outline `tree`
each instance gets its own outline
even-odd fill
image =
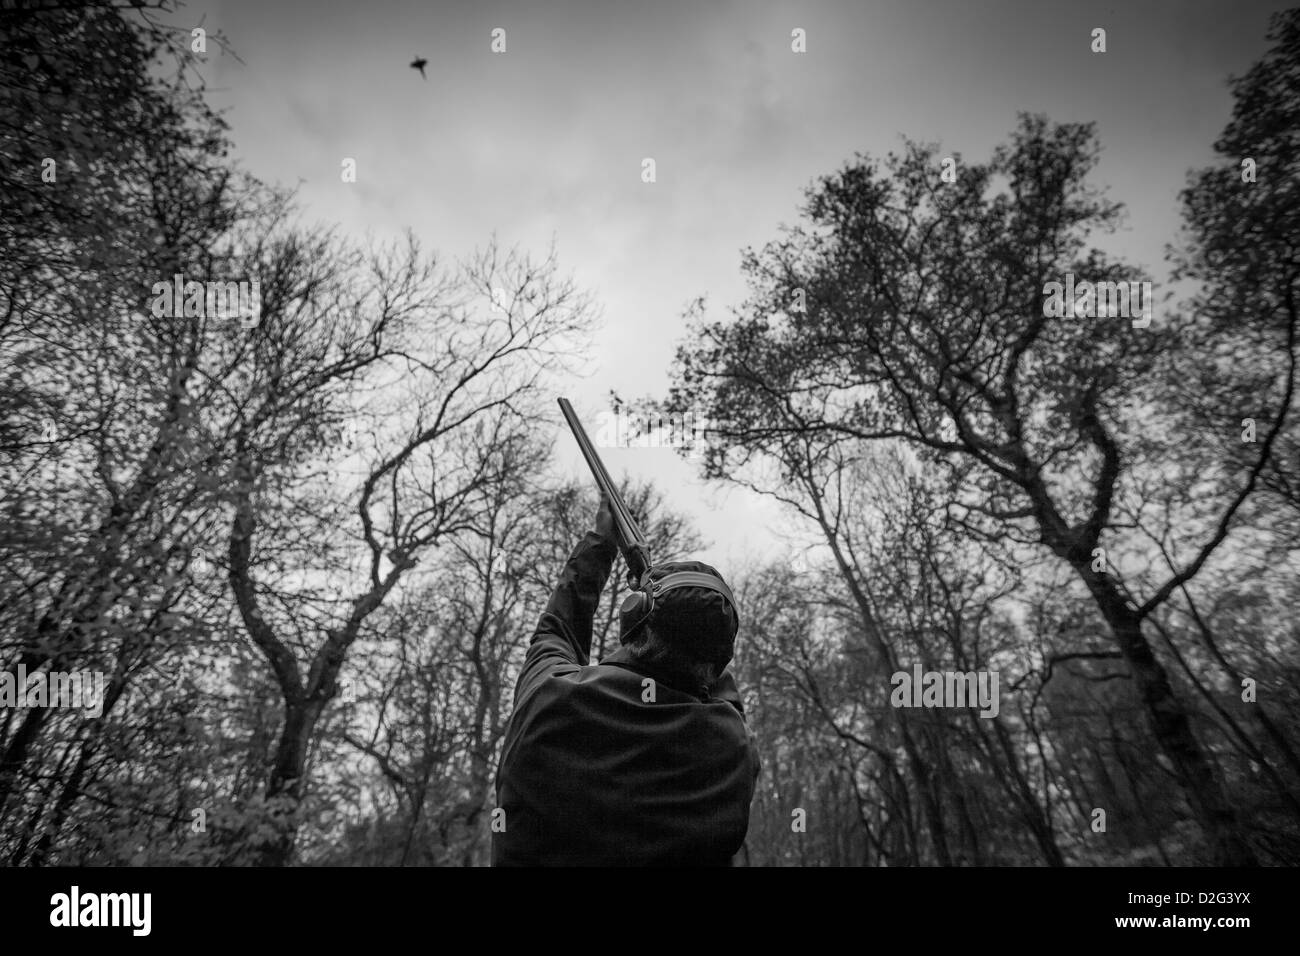
[[[804,208],[809,223],[744,260],[753,295],[732,323],[698,321],[698,345],[682,347],[667,411],[694,413],[719,424],[706,457],[708,475],[721,478],[799,442],[903,441],[953,478],[954,501],[974,534],[1036,541],[1067,564],[1085,587],[1131,672],[1155,738],[1169,758],[1219,863],[1248,863],[1255,858],[1220,779],[1145,632],[1146,618],[1209,560],[1255,480],[1243,477],[1182,567],[1138,598],[1139,580],[1097,555],[1118,550],[1122,530],[1115,523],[1116,498],[1140,494],[1142,479],[1162,467],[1137,408],[1168,408],[1171,389],[1159,374],[1181,338],[1160,324],[1138,329],[1123,318],[1053,317],[1044,302],[1050,284],[1073,274],[1089,281],[1130,281],[1136,276],[1095,249],[1084,251],[1089,233],[1112,226],[1120,212],[1085,183],[1097,152],[1091,127],[1024,117],[1009,146],[999,148],[987,164],[964,164],[959,185],[942,181],[934,149],[913,144],[883,165],[863,159],[818,182]],[[1271,454],[1266,441],[1252,470]]]
[[[0,68],[0,153],[4,177],[0,210],[0,352],[4,357],[4,387],[0,391],[0,451],[3,455],[6,532],[2,548],[0,647],[9,668],[90,669],[110,674],[103,714],[83,720],[40,707],[20,715],[7,708],[0,730],[0,820],[11,861],[43,858],[99,758],[106,727],[133,677],[158,658],[190,583],[176,576],[184,559],[163,541],[216,503],[189,467],[206,452],[183,443],[184,384],[203,336],[192,325],[153,322],[145,307],[152,284],[177,272],[214,268],[220,238],[263,196],[224,166],[224,126],[203,102],[201,89],[159,79],[151,72],[156,58],[177,52],[166,28],[130,23],[113,6],[100,5],[81,10],[5,10],[2,15],[9,53]],[[36,753],[59,773],[29,774]]]
[[[276,835],[256,851],[262,864],[284,865],[291,855],[313,736],[324,709],[338,691],[338,678],[347,654],[371,618],[426,555],[459,534],[479,528],[501,487],[515,481],[514,449],[538,426],[544,376],[560,366],[589,320],[587,303],[571,282],[557,277],[554,254],[540,263],[490,246],[455,275],[444,277],[413,243],[348,271],[326,250],[301,245],[292,237],[270,245],[261,269],[264,309],[237,376],[227,386],[225,400],[206,406],[235,444],[228,483],[232,507],[226,555],[229,586],[248,636],[264,655],[284,700],[284,721],[265,789]],[[341,471],[313,467],[310,453],[323,442],[323,424],[355,413],[368,401],[374,424],[354,456],[357,475],[352,487],[340,492]],[[490,297],[494,288],[510,289],[511,300],[498,304]],[[351,540],[339,543],[330,529],[345,529]]]

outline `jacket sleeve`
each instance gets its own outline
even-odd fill
[[[738,711],[745,725],[749,746],[754,761],[753,776],[756,781],[761,769],[761,758],[757,743],[757,737],[745,718],[742,699],[732,671],[727,669],[710,690],[710,696],[715,699],[727,701]]]
[[[549,675],[573,671],[588,664],[593,628],[594,613],[618,552],[616,543],[593,532],[587,533],[569,557],[534,633],[515,692],[516,706]]]

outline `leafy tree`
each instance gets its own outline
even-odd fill
[[[1163,374],[1183,339],[1160,323],[1141,329],[1120,318],[1052,317],[1044,304],[1049,285],[1073,274],[1091,281],[1129,281],[1135,274],[1086,245],[1090,233],[1114,226],[1120,210],[1086,185],[1097,152],[1091,127],[1024,117],[1009,146],[1000,147],[987,164],[964,164],[958,184],[942,182],[935,150],[914,144],[882,164],[864,159],[817,183],[804,207],[808,222],[744,261],[754,294],[733,321],[698,322],[698,344],[681,348],[668,412],[692,411],[718,424],[706,469],[714,477],[728,476],[768,458],[791,465],[790,447],[902,440],[932,467],[948,470],[960,519],[979,537],[1039,543],[1070,567],[1093,601],[1131,672],[1149,722],[1220,862],[1244,863],[1255,858],[1223,785],[1145,631],[1147,618],[1209,561],[1255,481],[1247,475],[1208,522],[1203,507],[1176,520],[1206,531],[1177,571],[1150,585],[1103,556],[1126,545],[1115,518],[1117,501],[1142,495],[1142,482],[1166,466],[1138,408],[1169,408],[1172,390]],[[1271,453],[1266,441],[1251,474]]]

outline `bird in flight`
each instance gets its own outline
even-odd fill
[[[423,79],[427,79],[424,69],[427,64],[427,60],[421,57],[416,57],[409,65],[411,68],[419,70]]]

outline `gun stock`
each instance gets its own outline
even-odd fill
[[[626,563],[629,583],[632,587],[638,587],[644,572],[651,566],[648,542],[607,472],[604,465],[578,419],[570,402],[564,398],[559,398],[558,403],[601,492],[611,503],[618,547]]]

